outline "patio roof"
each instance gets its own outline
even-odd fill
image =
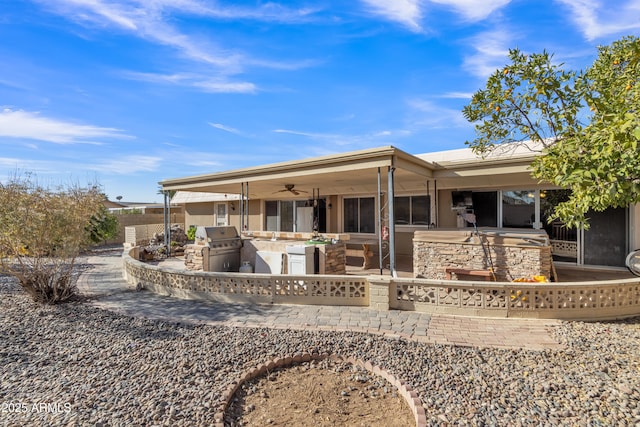
[[[310,197],[314,189],[325,195],[373,194],[377,192],[377,172],[380,167],[385,183],[387,167],[395,167],[395,174],[396,191],[426,189],[428,180],[433,178],[433,172],[436,167],[431,163],[391,146],[378,148],[257,166],[214,173],[164,180],[159,183],[165,191],[173,190],[237,194],[241,192],[242,183],[249,185],[249,198],[276,198],[280,199],[297,198],[304,194]],[[286,185],[294,185],[298,195],[286,190]]]

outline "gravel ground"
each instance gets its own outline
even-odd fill
[[[554,328],[555,337],[566,346],[560,350],[530,351],[431,345],[358,333],[315,331],[299,331],[201,326],[161,322],[123,316],[89,306],[80,302],[54,306],[40,306],[33,304],[11,279],[0,276],[0,425],[128,426],[137,425],[210,426],[224,390],[245,370],[276,357],[303,352],[333,353],[371,361],[411,384],[421,397],[430,425],[501,425],[640,426],[640,318],[607,323],[566,322]]]

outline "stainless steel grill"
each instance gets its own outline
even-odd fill
[[[227,226],[209,227],[199,226],[196,230],[195,238],[197,243],[203,244],[208,247],[208,255],[205,254],[203,261],[203,267],[205,271],[226,272],[235,272],[239,271],[241,256],[241,249],[242,243],[236,228],[232,226]]]

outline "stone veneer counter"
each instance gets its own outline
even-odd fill
[[[472,229],[434,229],[436,230],[415,231],[413,241],[413,269],[415,277],[440,280],[445,279],[445,269],[455,268],[473,270],[488,270],[492,267],[497,281],[506,281],[540,275],[550,278],[552,271],[552,260],[551,247],[548,236],[544,231],[532,230],[494,229],[479,229],[479,235]],[[471,279],[460,275],[459,279]]]

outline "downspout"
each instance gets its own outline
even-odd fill
[[[396,248],[395,243],[395,229],[394,206],[394,200],[395,196],[394,187],[394,176],[395,166],[393,165],[388,167],[388,194],[389,226],[389,248],[390,270],[391,277],[397,277],[395,252]]]

